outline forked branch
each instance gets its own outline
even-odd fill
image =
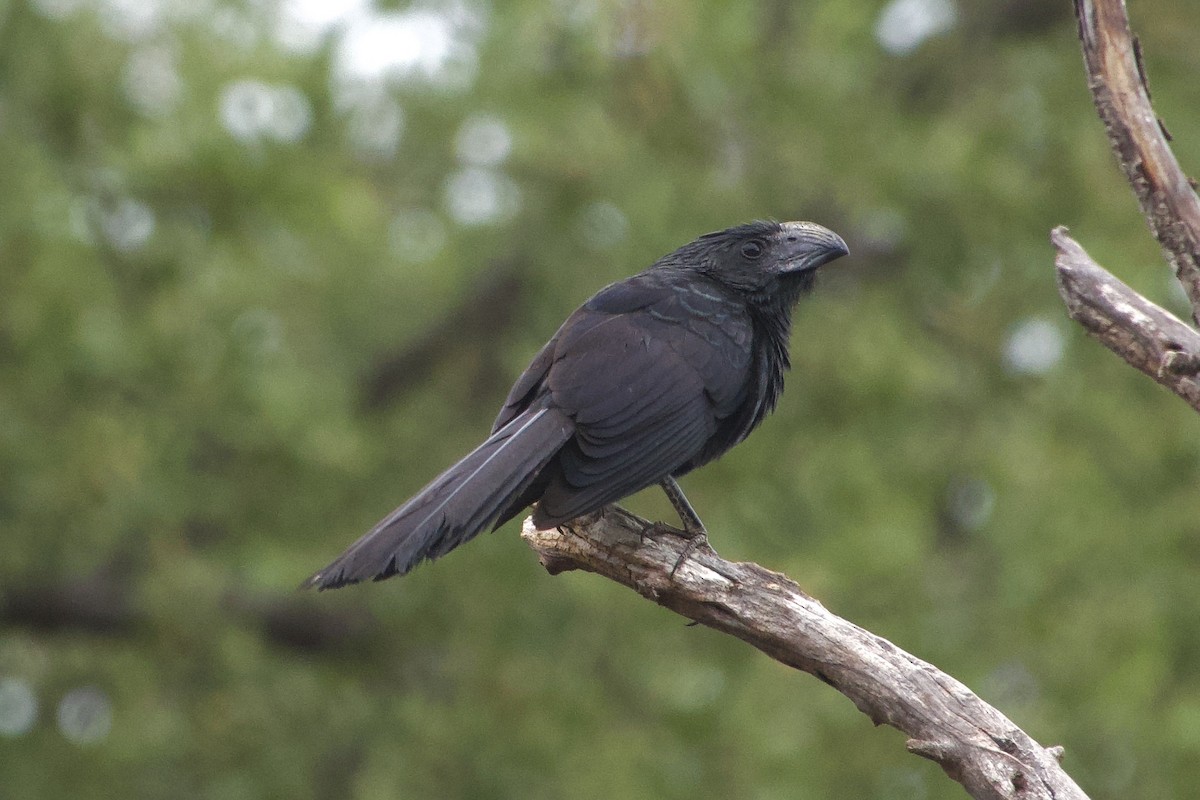
[[[1131,32],[1124,0],[1076,0],[1076,12],[1088,81],[1099,116],[1105,125],[1113,150],[1147,220],[1192,303],[1194,322],[1200,317],[1200,202],[1191,180],[1184,174],[1169,145],[1169,136],[1152,107],[1138,41]]]
[[[1131,34],[1124,0],[1076,0],[1075,6],[1089,86],[1117,159],[1154,234],[1191,302],[1193,323],[1200,319],[1200,202],[1191,180],[1183,173],[1169,145],[1169,136],[1152,108],[1138,41]],[[1094,262],[1061,225],[1050,236],[1057,251],[1058,289],[1071,317],[1125,361],[1169,388],[1200,412],[1200,335],[1172,314],[1149,301]]]

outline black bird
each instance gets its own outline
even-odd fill
[[[570,316],[515,383],[485,442],[426,486],[304,584],[323,589],[406,574],[424,560],[438,558],[488,528],[495,529],[535,502],[534,523],[544,529],[592,512],[656,483],[662,485],[694,543],[703,541],[704,528],[674,479],[716,458],[744,439],[776,405],[789,364],[788,348],[792,308],[813,285],[817,267],[849,253],[840,236],[812,222],[759,222],[702,236],[661,259],[644,272],[604,288]]]

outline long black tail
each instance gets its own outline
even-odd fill
[[[573,422],[559,410],[545,407],[527,410],[503,427],[459,462],[442,473],[405,504],[395,510],[326,567],[304,582],[304,587],[334,588],[371,578],[377,580],[407,573],[424,560],[438,558],[498,522],[505,511],[511,516],[521,509],[511,507],[574,432]]]

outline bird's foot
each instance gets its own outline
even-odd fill
[[[698,530],[680,529],[662,522],[656,522],[642,529],[641,534],[643,544],[645,539],[665,535],[685,539],[686,543],[670,572],[670,576],[673,580],[680,567],[700,549],[709,547],[706,531],[702,528]]]
[[[660,481],[660,485],[672,505],[680,517],[683,527],[683,531],[677,531],[677,535],[683,536],[689,540],[672,569],[670,575],[673,580],[680,566],[701,547],[709,547],[705,527],[673,476],[668,475]]]
[[[678,569],[700,548],[709,548],[709,544],[706,532],[702,530],[689,532],[687,531],[682,532],[687,539],[686,543],[670,572],[670,576],[673,580]]]

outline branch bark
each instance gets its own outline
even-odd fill
[[[1170,138],[1152,107],[1137,39],[1132,35],[1124,0],[1076,0],[1076,11],[1089,88],[1123,172],[1132,187],[1152,232],[1163,248],[1193,307],[1193,322],[1200,320],[1200,199],[1178,163],[1168,143]]]
[[[1086,795],[1060,767],[1061,748],[1044,748],[994,708],[983,702],[962,683],[887,641],[831,613],[787,577],[754,564],[729,562],[703,547],[671,574],[687,540],[659,533],[663,529],[614,506],[596,516],[582,518],[557,529],[537,530],[527,518],[522,534],[551,575],[578,568],[605,576],[696,622],[740,638],[780,662],[813,675],[840,691],[877,725],[885,723],[909,735],[908,750],[936,762],[976,800],[1086,800]]]
[[[1093,261],[1083,248],[1067,234],[1067,229],[1061,226],[1052,230],[1051,239],[1057,251],[1056,263],[1059,291],[1071,318],[1082,324],[1090,334],[1127,362],[1177,394],[1200,412],[1200,333],[1170,313],[1148,300]]]

